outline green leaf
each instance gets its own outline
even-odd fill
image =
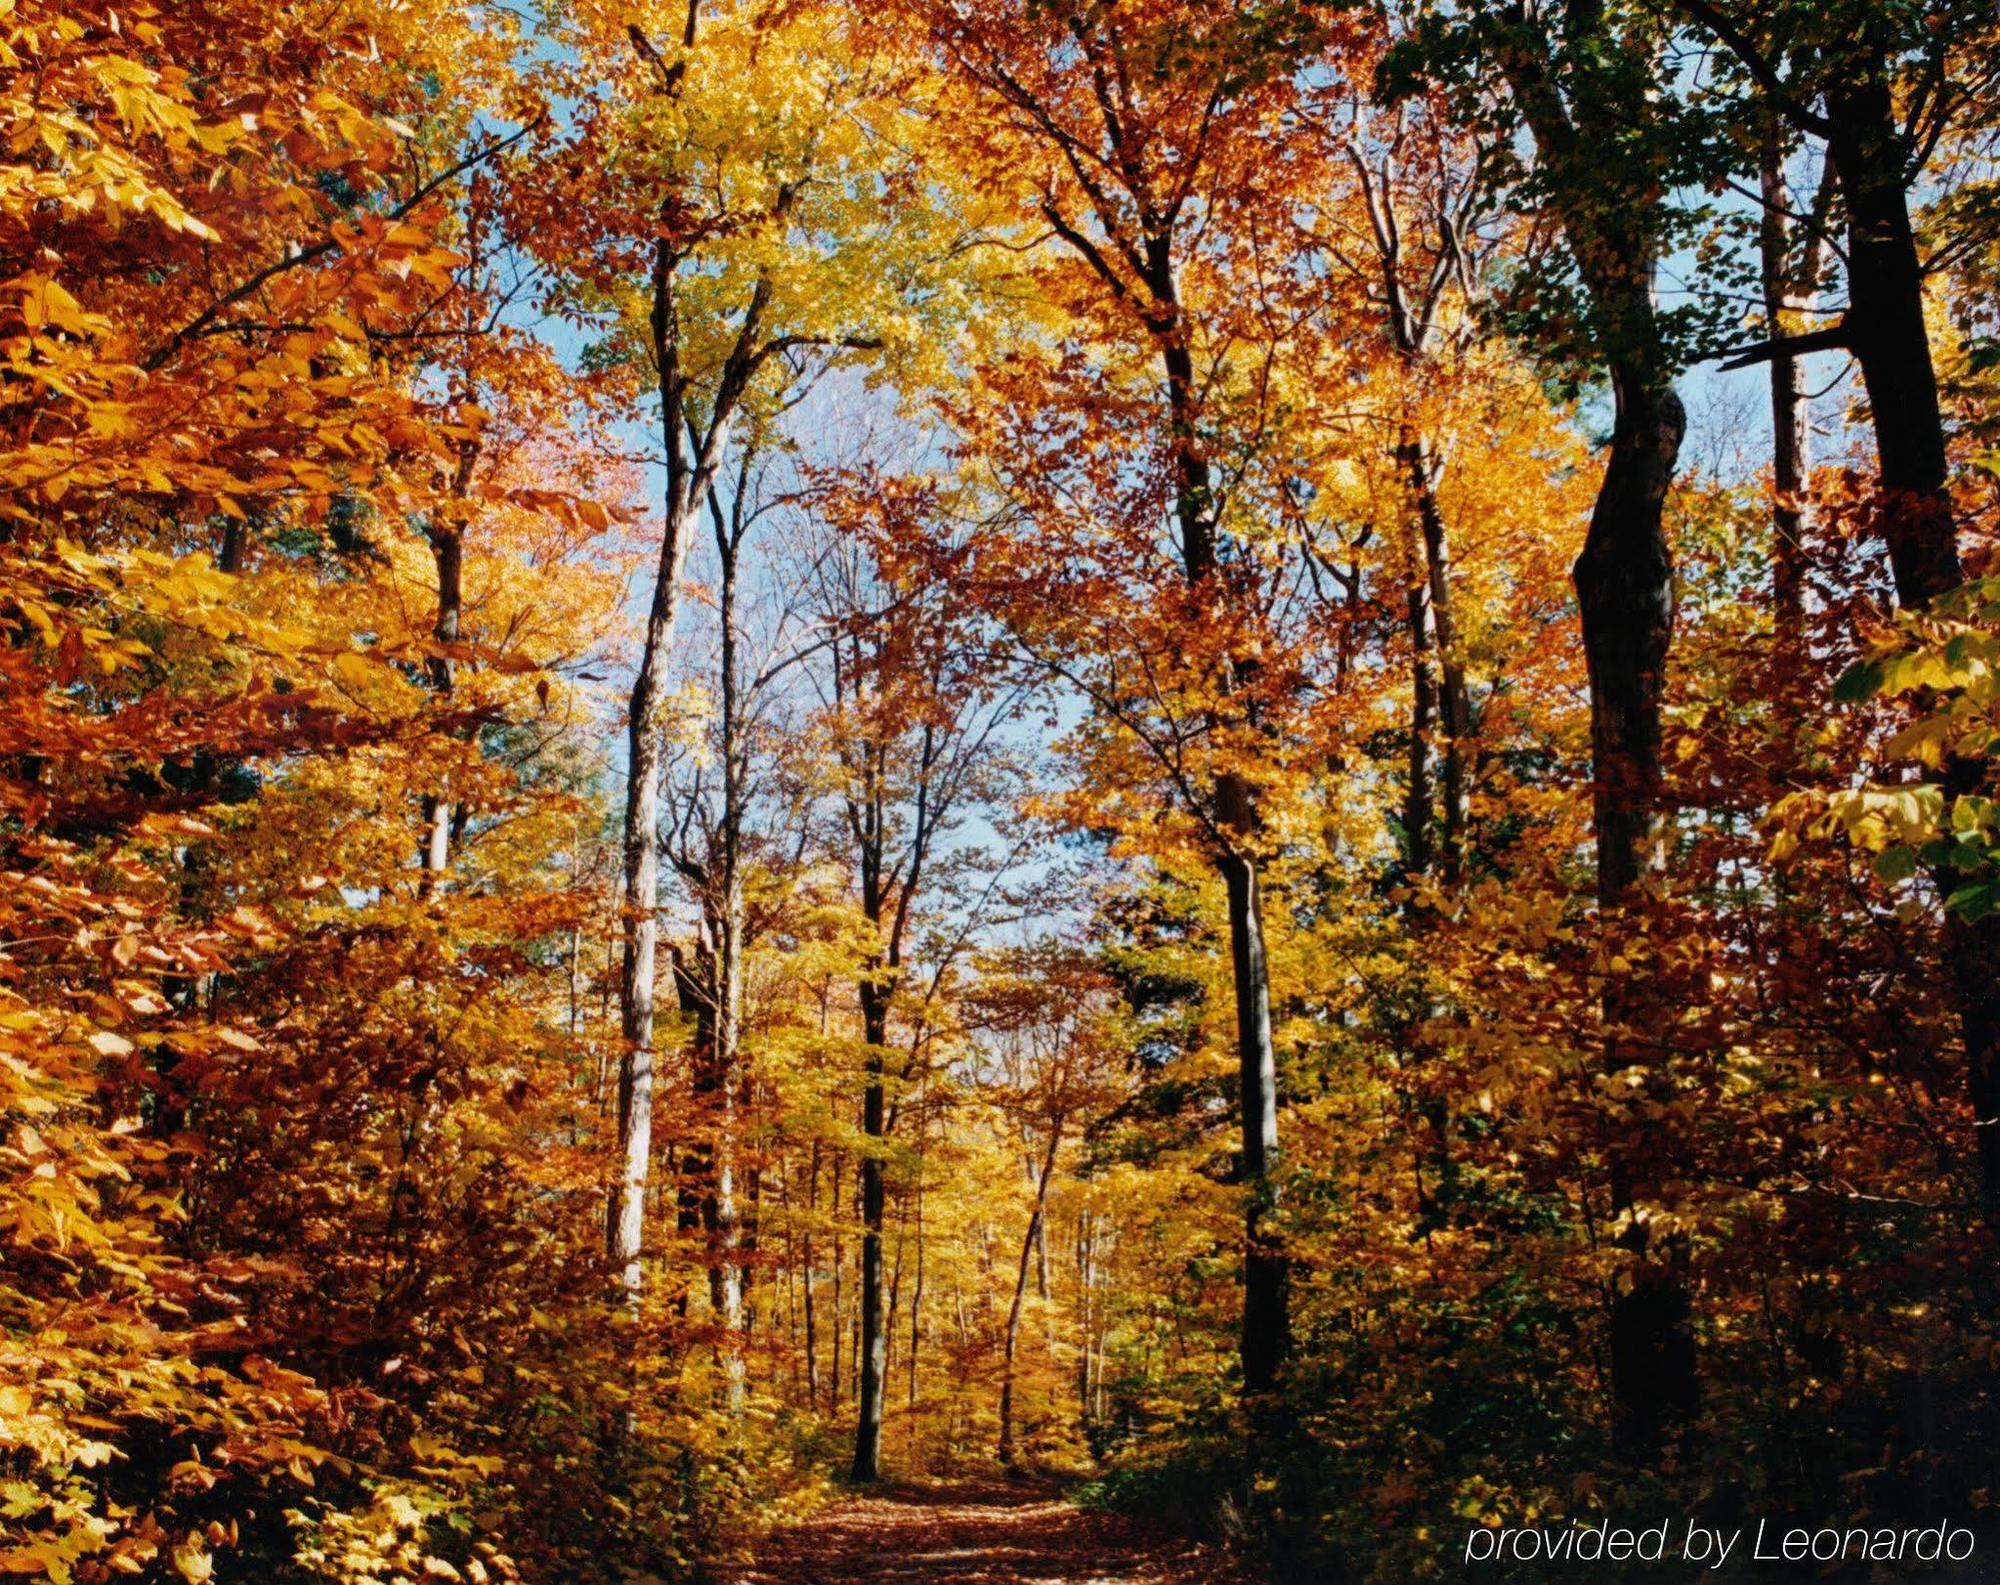
[[[1908,879],[1917,871],[1917,854],[1909,847],[1897,846],[1885,849],[1875,857],[1872,867],[1878,878],[1889,884]]]
[[[1859,704],[1874,696],[1880,689],[1885,670],[1884,664],[1878,659],[1854,662],[1835,683],[1831,696],[1838,703]]]
[[[1946,907],[1970,922],[1976,922],[1990,915],[2000,912],[2000,879],[1990,878],[1958,888],[1946,898]]]

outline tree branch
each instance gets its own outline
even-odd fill
[[[1839,323],[1799,335],[1775,337],[1743,347],[1730,349],[1711,355],[1711,359],[1728,359],[1718,365],[1721,371],[1730,371],[1770,362],[1780,358],[1794,357],[1814,352],[1851,349],[1851,334],[1845,318]]]
[[[260,270],[221,297],[143,360],[141,365],[148,373],[157,371],[187,342],[200,336],[227,310],[245,300],[274,278],[337,249],[340,241],[330,233],[319,241]],[[494,140],[438,174],[383,217],[392,223],[404,218],[448,181],[516,143],[540,127],[547,118],[544,113],[505,138]]]
[[[1832,123],[1801,101],[1770,59],[1757,46],[1712,0],[1671,0],[1677,8],[1716,36],[1771,99],[1775,106],[1802,129],[1825,140],[1833,135]]]

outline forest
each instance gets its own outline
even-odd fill
[[[2000,1578],[2000,9],[1970,0],[5,0],[0,10],[0,1576],[134,1582],[1312,1581]]]

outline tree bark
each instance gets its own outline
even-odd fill
[[[660,749],[656,720],[689,540],[687,503],[670,499],[642,654],[629,699],[627,737],[628,784],[623,833],[625,900],[620,988],[622,1050],[618,1089],[616,1179],[607,1217],[607,1258],[617,1273],[627,1304],[636,1308],[642,1284],[640,1257],[643,1239],[645,1194],[650,1167],[654,1084],[655,996],[658,952]]]
[[[1597,898],[1606,939],[1619,929],[1641,879],[1661,862],[1664,803],[1661,708],[1674,613],[1673,564],[1663,525],[1664,504],[1687,424],[1665,357],[1655,306],[1657,186],[1636,185],[1608,200],[1593,144],[1631,135],[1613,85],[1595,81],[1584,67],[1567,103],[1554,77],[1541,18],[1516,0],[1490,36],[1514,99],[1532,132],[1566,242],[1590,297],[1616,405],[1611,445],[1581,554],[1574,567],[1591,698]],[[1648,1223],[1635,1215],[1624,1243],[1632,1256],[1610,1316],[1614,1436],[1622,1452],[1644,1463],[1657,1457],[1672,1430],[1692,1413],[1699,1393],[1682,1251],[1649,1249]],[[1624,1030],[1656,1018],[1644,980],[1614,976],[1603,991],[1604,1067],[1615,1074],[1631,1065]],[[1643,1206],[1648,1182],[1646,1157],[1672,1145],[1648,1128],[1609,1143],[1611,1198],[1617,1213]]]
[[[1088,1440],[1094,1417],[1092,1409],[1094,1321],[1093,1306],[1093,1243],[1091,1233],[1091,1214],[1087,1208],[1079,1208],[1077,1215],[1076,1243],[1078,1361],[1075,1381],[1079,1422]]]
[[[1012,1296],[1003,1334],[1003,1371],[999,1410],[998,1460],[1003,1469],[1011,1473],[1018,1467],[1015,1431],[1015,1396],[1018,1337],[1031,1263],[1042,1234],[1047,1198],[1065,1121],[1059,1113],[1051,1120],[1050,1135],[1035,1183],[1031,1215],[1021,1247]]]
[[[1610,451],[1583,551],[1574,568],[1592,698],[1593,788],[1599,903],[1616,907],[1661,859],[1660,828],[1664,802],[1661,705],[1674,610],[1673,566],[1663,527],[1663,505],[1685,429],[1684,409],[1672,388],[1629,366],[1612,370],[1617,416]]]
[[[715,1037],[717,1108],[714,1138],[715,1204],[711,1258],[719,1283],[718,1323],[721,1329],[726,1402],[732,1414],[741,1413],[745,1391],[743,1338],[746,1270],[739,1260],[742,1230],[738,1204],[738,1112],[746,1088],[741,1059],[745,906],[742,878],[742,835],[745,816],[744,746],[738,676],[737,575],[743,513],[743,483],[738,482],[734,533],[716,509],[716,538],[720,564],[720,706],[722,801],[714,862],[717,923]]]
[[[1096,247],[1049,203],[1042,213],[1119,299],[1132,308],[1160,353],[1165,378],[1168,454],[1173,470],[1174,508],[1185,583],[1202,614],[1235,615],[1218,551],[1222,529],[1213,475],[1200,432],[1200,397],[1184,309],[1179,301],[1174,248],[1181,200],[1156,191],[1148,160],[1140,158],[1104,86],[1117,45],[1076,14],[1067,29],[1096,72],[1111,179],[1124,188],[1133,206],[1129,214],[1094,191],[1089,198],[1098,221],[1139,276],[1144,294],[1134,294]],[[1247,1194],[1242,1358],[1247,1395],[1268,1398],[1289,1345],[1288,1283],[1282,1246],[1268,1233],[1268,1215],[1275,1202],[1276,1128],[1275,1071],[1256,859],[1257,825],[1254,790],[1241,774],[1225,773],[1215,779],[1214,860],[1229,892],[1229,920],[1241,1074],[1240,1098]],[[1252,668],[1246,655],[1220,656],[1222,692],[1238,690]],[[1037,113],[1024,89],[1001,73],[987,79],[1008,101]],[[1187,155],[1186,179],[1191,182],[1199,153]]]
[[[1861,370],[1878,449],[1881,501],[1878,521],[1887,542],[1899,603],[1916,610],[1963,581],[1955,522],[1946,486],[1948,467],[1944,424],[1924,311],[1923,269],[1909,212],[1909,164],[1884,61],[1876,50],[1853,76],[1838,81],[1827,91],[1828,153],[1839,174],[1848,215],[1849,343]]]
[[[703,1246],[711,1309],[719,1314],[722,1300],[715,1249],[715,1168],[711,1116],[717,1084],[714,1013],[716,1000],[714,955],[705,929],[688,950],[670,944],[669,955],[679,1009],[688,1027],[689,1111],[698,1125],[677,1154],[670,1152],[668,1164],[677,1192],[677,1230],[691,1246],[698,1236]],[[680,1315],[686,1317],[690,1298],[684,1288],[677,1302]]]
[[[1826,92],[1829,155],[1837,169],[1848,212],[1849,341],[1863,375],[1878,452],[1881,500],[1878,521],[1887,542],[1900,606],[1920,611],[1965,580],[1949,489],[1946,435],[1924,309],[1924,271],[1910,217],[1909,190],[1915,171],[1899,124],[1883,50],[1865,41],[1857,47],[1857,69]],[[1949,912],[1944,923],[1944,952],[1956,997],[1972,1108],[1982,1216],[1989,1226],[2000,1232],[2000,917],[1973,922]],[[1985,790],[1985,763],[1952,756],[1943,767],[1946,795],[1956,798]],[[1936,882],[1947,892],[1957,881],[1949,871]]]
[[[925,1258],[924,1193],[921,1175],[916,1186],[914,1213],[915,1217],[915,1275],[910,1306],[910,1338],[907,1377],[907,1405],[914,1412],[919,1398],[919,1353],[921,1338],[921,1311],[925,1285]]]
[[[460,635],[463,598],[463,537],[457,526],[442,526],[431,529],[430,539],[438,587],[438,601],[432,636],[441,644],[456,644]],[[428,893],[443,875],[449,862],[453,810],[450,801],[442,792],[425,797],[425,836],[422,860],[424,892]],[[451,661],[445,656],[433,656],[427,665],[433,688],[441,696],[451,695],[453,684]]]
[[[829,1385],[829,1407],[836,1410],[840,1401],[843,1379],[842,1369],[843,1323],[843,1243],[840,1230],[840,1193],[842,1178],[840,1153],[837,1153],[831,1179],[833,1263],[831,1305],[831,1351]]]
[[[1246,1397],[1268,1400],[1290,1349],[1289,1272],[1286,1253],[1267,1225],[1278,1198],[1274,1178],[1278,1147],[1275,1064],[1260,886],[1254,850],[1258,822],[1253,787],[1240,773],[1228,772],[1217,777],[1214,803],[1227,844],[1216,860],[1225,883],[1237,1030],[1243,1175],[1246,1188],[1244,1294],[1240,1351]],[[1193,364],[1179,320],[1167,246],[1163,240],[1153,247],[1155,299],[1176,314],[1162,347],[1177,479],[1176,501],[1186,578],[1192,590],[1212,600],[1221,596],[1212,477],[1198,434]],[[1231,683],[1240,680],[1241,665],[1230,659]]]
[[[1427,581],[1415,545],[1406,545],[1404,576],[1406,603],[1406,637],[1410,648],[1411,708],[1403,816],[1406,871],[1412,876],[1428,874],[1432,864],[1435,805],[1432,780],[1432,736],[1436,728],[1438,684]],[[1409,906],[1413,911],[1418,905],[1413,891]]]
[[[1435,700],[1443,735],[1440,783],[1442,822],[1438,852],[1441,875],[1447,887],[1455,887],[1461,879],[1468,821],[1469,784],[1466,766],[1472,727],[1469,688],[1457,637],[1453,599],[1449,534],[1437,492],[1436,459],[1419,435],[1407,435],[1404,456],[1422,538],[1429,632],[1435,645],[1439,683]]]
[[[657,722],[687,559],[700,506],[708,497],[738,409],[770,348],[762,340],[772,286],[761,275],[750,295],[713,393],[706,430],[695,436],[689,423],[690,377],[682,365],[677,276],[684,257],[665,231],[655,243],[650,323],[653,360],[660,400],[666,482],[662,534],[641,655],[627,708],[627,790],[623,834],[625,908],[620,986],[621,1036],[616,1177],[607,1208],[606,1250],[629,1306],[636,1307],[640,1293],[645,1194],[650,1165],[654,1080],[655,996],[658,949],[660,750]]]
[[[1235,983],[1243,1141],[1243,1175],[1248,1189],[1243,1318],[1240,1348],[1245,1392],[1253,1398],[1273,1392],[1290,1349],[1289,1259],[1267,1224],[1277,1198],[1274,1174],[1278,1153],[1276,1085],[1259,877],[1254,861],[1233,853],[1223,860]]]
[[[425,533],[432,551],[437,587],[437,606],[431,635],[441,645],[454,645],[460,638],[463,606],[463,519],[459,515],[431,523]],[[429,896],[447,870],[454,826],[454,810],[448,798],[441,793],[425,796],[420,893]],[[454,512],[462,508],[479,451],[476,443],[468,440],[461,442],[449,493]],[[448,655],[432,656],[425,667],[434,693],[447,698],[453,691],[453,665]],[[232,545],[225,545],[225,571],[233,558],[240,566],[242,543],[240,538]]]
[[[884,1068],[888,1005],[888,992],[871,980],[863,983],[861,994],[864,1038],[868,1046],[867,1083],[863,1100],[863,1131],[872,1146],[861,1162],[859,1191],[862,1227],[858,1350],[858,1412],[851,1477],[860,1483],[879,1479],[887,1339],[883,1315],[883,1261],[882,1236],[886,1198],[883,1164],[878,1144],[886,1135]]]
[[[802,1242],[802,1258],[804,1273],[802,1298],[807,1397],[808,1408],[816,1412],[819,1407],[821,1382],[817,1333],[816,1294],[817,1270],[814,1259],[814,1224],[817,1218],[822,1149],[820,1141],[815,1139],[811,1150],[808,1189],[806,1226]]]
[[[733,1415],[742,1411],[745,1389],[743,1343],[743,1279],[739,1260],[740,1226],[737,1189],[737,1105],[740,1091],[736,1078],[735,1029],[718,1016],[716,1108],[713,1153],[714,1189],[709,1258],[716,1299],[716,1319],[721,1335],[719,1350],[727,1407]]]
[[[1806,497],[1811,482],[1810,406],[1805,387],[1803,358],[1781,354],[1772,358],[1769,371],[1773,438],[1773,597],[1776,650],[1782,664],[1797,665],[1804,657],[1804,612]],[[1761,161],[1761,188],[1765,208],[1760,234],[1761,277],[1768,333],[1775,338],[1791,334],[1802,297],[1813,290],[1813,279],[1801,280],[1793,237],[1783,121],[1774,114],[1767,121]]]
[[[1615,929],[1643,874],[1660,864],[1663,805],[1661,702],[1673,614],[1672,568],[1661,513],[1686,421],[1678,397],[1636,371],[1613,370],[1619,417],[1585,548],[1575,568],[1591,686],[1599,904],[1607,929]],[[1634,1216],[1623,1242],[1633,1257],[1610,1317],[1615,1438],[1629,1457],[1650,1461],[1696,1409],[1698,1384],[1683,1250],[1653,1248],[1647,1221]],[[1605,1067],[1614,1074],[1647,1057],[1631,1052],[1626,1031],[1648,1026],[1659,1014],[1643,982],[1613,977],[1604,992]],[[1648,1126],[1638,1138],[1615,1140],[1611,1148],[1611,1195],[1614,1214],[1642,1207],[1651,1173],[1642,1163],[1662,1143]]]

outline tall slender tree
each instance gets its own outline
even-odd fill
[[[1535,149],[1528,190],[1559,226],[1576,289],[1558,313],[1529,321],[1539,335],[1569,333],[1572,356],[1610,387],[1612,422],[1605,467],[1574,576],[1590,682],[1593,820],[1599,909],[1610,940],[1665,857],[1666,800],[1662,710],[1675,610],[1674,566],[1663,515],[1688,420],[1673,382],[1689,350],[1657,303],[1660,265],[1678,230],[1672,187],[1699,168],[1699,144],[1674,113],[1663,32],[1644,10],[1589,0],[1506,0],[1451,14],[1425,11],[1391,54],[1382,86],[1393,100],[1429,71],[1459,81],[1468,108],[1480,98],[1479,73],[1490,67],[1506,85],[1508,103]],[[1682,1247],[1658,1247],[1649,1226],[1665,1137],[1643,1124],[1612,1153],[1611,1196],[1631,1257],[1610,1314],[1612,1386],[1619,1441],[1634,1456],[1651,1457],[1695,1406],[1697,1384]],[[1609,976],[1603,1002],[1605,1069],[1616,1074],[1636,1065],[1656,1092],[1663,1076],[1640,1057],[1644,1028],[1653,1015],[1643,982],[1629,971]]]
[[[1083,312],[1146,356],[1156,370],[1157,428],[1145,443],[1161,460],[1187,621],[1217,647],[1199,656],[1199,711],[1216,739],[1255,738],[1246,691],[1257,687],[1253,574],[1232,552],[1216,453],[1254,446],[1253,436],[1223,434],[1212,411],[1203,308],[1187,301],[1187,277],[1205,272],[1204,237],[1251,181],[1254,160],[1276,158],[1266,136],[1293,88],[1288,71],[1310,29],[1289,9],[1189,3],[1133,13],[1113,7],[1045,7],[997,2],[932,6],[927,13],[936,43],[1005,140],[1006,159],[1031,161],[1038,219],[1079,267],[1073,287]],[[1211,860],[1224,884],[1235,1017],[1242,1176],[1246,1191],[1242,1357],[1245,1389],[1254,1399],[1268,1398],[1290,1346],[1288,1263],[1274,1226],[1279,1177],[1279,1109],[1262,873],[1265,845],[1253,755],[1217,755],[1201,786],[1177,777],[1209,835]]]

